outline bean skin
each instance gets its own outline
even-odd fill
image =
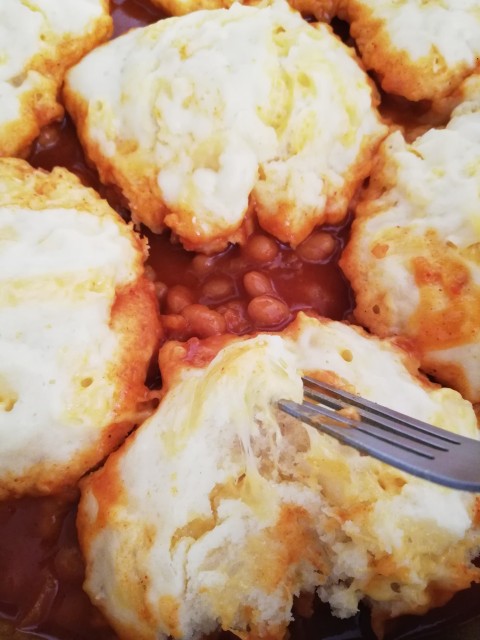
[[[246,243],[245,250],[246,255],[254,262],[260,264],[266,264],[273,261],[277,256],[279,252],[279,248],[275,240],[267,236],[260,234],[255,234],[250,236]]]
[[[308,238],[297,247],[296,252],[303,261],[313,263],[319,263],[324,262],[330,258],[336,247],[336,239],[329,233],[320,231],[310,235]]]
[[[226,332],[226,323],[224,317],[216,311],[211,309],[204,305],[198,304],[192,304],[185,307],[182,311],[182,315],[187,321],[193,334],[201,338],[205,338],[210,336],[222,334]]]
[[[196,275],[200,277],[204,276],[209,273],[212,269],[215,263],[215,261],[213,257],[202,254],[196,254],[192,260],[191,264],[192,268]]]
[[[225,319],[227,332],[240,335],[251,329],[251,323],[248,317],[245,303],[240,300],[233,300],[217,307],[217,311],[223,315]]]
[[[209,279],[203,284],[202,291],[202,295],[212,301],[219,301],[224,300],[229,297],[234,293],[234,286],[232,280],[225,276],[220,275]]]
[[[288,320],[290,313],[288,306],[282,300],[270,295],[261,295],[252,299],[248,306],[248,313],[257,328],[272,328],[281,324]]]
[[[243,284],[248,295],[253,298],[260,295],[272,293],[273,289],[271,281],[264,273],[257,271],[250,271],[245,274],[243,278]]]
[[[183,285],[174,285],[167,290],[166,297],[166,308],[168,313],[173,314],[179,314],[185,307],[194,303],[195,299],[193,292],[187,287]]]

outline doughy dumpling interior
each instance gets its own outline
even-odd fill
[[[475,519],[475,496],[439,487],[384,465],[279,412],[275,401],[284,398],[301,401],[303,394],[301,375],[307,373],[439,425],[478,439],[475,415],[470,404],[454,391],[434,385],[418,374],[416,361],[392,342],[375,339],[355,327],[300,315],[282,334],[240,338],[213,338],[205,342],[167,343],[159,355],[166,393],[157,411],[100,470],[84,480],[78,520],[80,539],[87,563],[86,591],[123,638],[198,638],[220,626],[242,637],[248,633],[260,638],[283,638],[290,618],[293,596],[319,588],[319,595],[341,618],[355,614],[360,599],[367,596],[378,618],[425,610],[434,605],[436,588],[451,593],[467,586],[478,573],[469,560],[479,548],[479,529]]]

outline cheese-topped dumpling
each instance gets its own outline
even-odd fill
[[[387,91],[416,101],[422,99],[437,100],[450,93],[478,64],[480,53],[480,14],[478,0],[402,0],[394,2],[387,0],[340,0],[340,16],[351,23],[350,33],[355,40],[365,66],[377,73],[383,88]]]
[[[104,182],[118,184],[130,203],[134,220],[160,232],[167,225],[178,235],[186,247],[210,252],[224,248],[228,241],[242,240],[250,213],[255,211],[262,226],[283,241],[297,244],[307,236],[316,224],[342,220],[355,188],[368,173],[373,152],[386,131],[376,112],[373,86],[352,53],[333,33],[327,24],[309,25],[282,0],[268,6],[250,7],[236,4],[228,10],[200,11],[135,30],[92,52],[67,74],[65,99],[89,158],[95,163]]]
[[[480,401],[480,77],[474,75],[464,85],[464,102],[453,111],[453,117],[445,129],[428,131],[409,146],[397,131],[383,143],[366,192],[357,208],[350,241],[341,259],[341,265],[351,283],[356,295],[355,315],[358,321],[380,336],[401,334],[410,337],[420,356],[422,368],[444,383],[456,388],[472,402]]]
[[[63,108],[57,101],[57,93],[63,81],[65,71],[79,60],[84,54],[109,36],[112,26],[107,0],[0,0],[0,157],[17,155],[25,151],[39,133],[41,127],[62,116]]]
[[[309,374],[467,436],[479,438],[473,407],[456,392],[436,386],[418,374],[416,361],[392,342],[382,341],[343,323],[300,316],[281,334],[241,338],[227,337],[166,343],[159,354],[165,394],[158,409],[97,472],[83,480],[78,525],[80,540],[87,564],[86,591],[123,639],[199,638],[220,626],[242,637],[281,639],[290,620],[293,596],[319,588],[320,597],[341,617],[355,614],[360,599],[367,596],[378,617],[425,610],[435,605],[435,593],[450,594],[480,579],[480,571],[469,562],[480,547],[480,529],[475,521],[475,496],[436,486],[387,466],[279,412],[275,402],[282,398],[302,402],[302,374]]]
[[[92,190],[85,188],[75,176],[63,169],[56,169],[50,174],[32,168],[22,160],[0,159],[0,497],[53,492],[69,486],[113,449],[144,413],[145,405],[149,398],[144,382],[149,361],[159,336],[156,302],[151,283],[142,275],[146,247],[129,226]]]

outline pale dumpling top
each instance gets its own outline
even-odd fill
[[[357,44],[363,61],[367,68],[375,70],[384,89],[412,100],[437,100],[452,92],[465,77],[474,71],[480,57],[480,14],[478,0],[401,0],[393,2],[389,0],[339,0],[339,15],[351,23],[350,31]]]
[[[0,499],[25,494],[43,494],[71,488],[85,472],[104,458],[122,439],[142,414],[142,404],[149,398],[144,384],[148,365],[159,335],[156,301],[151,285],[143,275],[144,245],[131,228],[93,191],[83,186],[73,174],[59,167],[50,173],[32,169],[24,160],[2,159],[0,164]]]
[[[242,227],[253,210],[263,227],[283,241],[298,245],[318,223],[341,221],[357,184],[367,175],[374,150],[386,131],[376,112],[373,86],[352,52],[323,24],[311,25],[281,0],[270,5],[251,7],[235,4],[228,10],[200,11],[178,18],[171,18],[129,33],[94,51],[68,74],[65,97],[88,155],[96,164],[102,179],[119,185],[129,201],[134,219],[158,231],[167,224],[189,249],[216,250],[241,237]]]
[[[462,88],[463,101],[454,111],[446,129],[432,129],[408,145],[398,131],[383,141],[369,186],[357,209],[350,241],[342,257],[341,264],[356,293],[355,318],[378,335],[404,335],[410,338],[420,354],[422,368],[444,383],[456,388],[474,403],[480,400],[480,76],[471,76]]]

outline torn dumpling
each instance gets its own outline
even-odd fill
[[[418,0],[404,0],[393,2],[386,0],[341,0],[339,15],[350,22],[350,32],[355,41],[365,66],[376,72],[385,91],[403,96],[414,101],[425,99],[436,101],[453,91],[464,78],[475,70],[480,56],[480,16],[478,0],[445,0],[441,2]]]
[[[144,416],[144,407],[149,397],[144,385],[148,364],[159,337],[159,323],[153,286],[143,275],[146,248],[131,228],[93,190],[85,188],[76,177],[64,169],[56,169],[51,173],[35,170],[22,160],[0,159],[0,497],[57,492],[69,487],[117,446],[134,424]]]
[[[135,30],[94,51],[68,74],[64,96],[87,154],[96,165],[103,181],[117,184],[129,200],[134,219],[157,231],[170,226],[187,248],[205,251],[222,250],[228,242],[242,241],[252,213],[256,213],[262,226],[281,240],[296,245],[306,238],[316,224],[340,221],[357,186],[369,172],[372,155],[387,130],[377,115],[375,89],[350,50],[323,24],[311,25],[281,0],[269,5],[255,8],[236,4],[228,10],[200,11]]]
[[[397,131],[383,142],[367,189],[357,209],[350,239],[340,263],[356,294],[355,318],[379,336],[404,335],[411,339],[419,354],[422,368],[442,382],[456,388],[472,402],[480,402],[480,75],[475,75],[465,81],[462,91],[464,101],[457,106],[447,127],[441,130],[432,129],[409,146]]]
[[[56,98],[62,84],[65,71],[99,43],[107,39],[112,29],[112,20],[109,14],[108,0],[31,0],[27,2],[20,0],[1,0],[0,5],[0,157],[13,156],[25,153],[44,125],[61,118],[64,110]]]
[[[300,315],[283,333],[242,338],[226,337],[167,343],[160,352],[160,365],[166,393],[158,409],[99,470],[83,481],[78,521],[79,535],[87,566],[86,591],[123,639],[199,638],[220,626],[242,637],[283,638],[291,616],[293,596],[319,588],[320,597],[341,617],[355,615],[360,598],[368,598],[378,616],[391,616],[435,607],[435,589],[453,593],[480,577],[470,560],[480,547],[479,530],[474,521],[475,496],[436,486],[382,464],[281,413],[275,405],[280,398],[302,401],[302,375],[307,373],[402,411],[473,438],[479,438],[473,407],[453,390],[440,388],[419,375],[415,360],[391,341],[382,341],[345,324]]]

